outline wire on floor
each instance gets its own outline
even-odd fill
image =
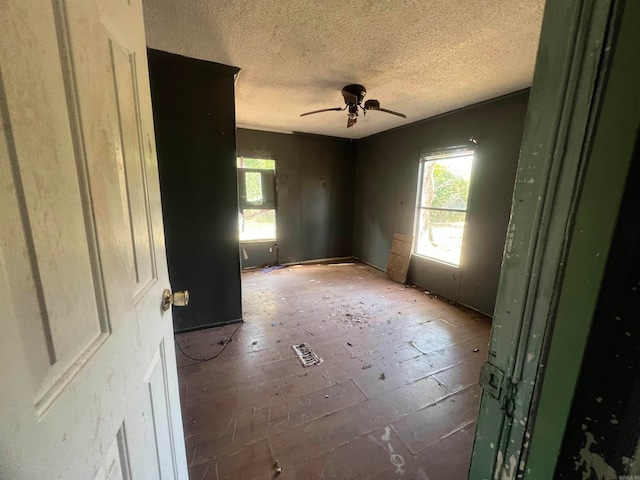
[[[223,348],[217,353],[211,357],[205,358],[198,358],[191,356],[185,352],[182,348],[180,344],[174,336],[174,340],[178,348],[183,355],[188,358],[196,362],[188,365],[183,365],[177,368],[182,368],[190,366],[201,363],[207,362],[215,359],[219,357],[224,351],[231,342],[234,336],[242,324],[241,322],[236,328],[230,336],[224,340]]]

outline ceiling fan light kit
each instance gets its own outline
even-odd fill
[[[345,103],[345,107],[339,107],[322,109],[301,114],[300,116],[304,116],[331,111],[341,111],[348,110],[347,128],[352,127],[357,121],[359,110],[365,115],[368,110],[375,110],[395,115],[404,118],[408,118],[404,114],[382,108],[379,101],[374,99],[370,99],[362,103],[366,94],[366,88],[358,84],[351,84],[344,87],[341,92]]]

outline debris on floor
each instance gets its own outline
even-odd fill
[[[226,337],[221,340],[220,340],[219,344],[225,346],[233,340],[234,339],[230,337]]]
[[[479,352],[480,350],[477,348],[476,348],[472,351],[475,353]]]
[[[365,325],[369,326],[369,322],[367,319],[367,315],[363,307],[359,307],[359,311],[355,311],[354,307],[349,307],[343,304],[343,308],[351,308],[352,310],[344,313],[344,317],[340,321],[345,325],[349,327],[358,327],[361,329],[363,329]],[[333,313],[332,316],[336,316]]]
[[[189,475],[198,480],[253,478],[271,479],[320,477],[324,468],[324,478],[419,479],[428,478],[465,479],[471,452],[471,432],[463,431],[447,437],[472,419],[480,399],[479,371],[485,358],[491,320],[476,313],[429,297],[431,291],[390,282],[383,272],[359,265],[350,267],[302,266],[269,275],[243,271],[243,326],[233,338],[237,342],[216,361],[178,370],[185,418],[185,436],[190,460]],[[178,335],[190,348],[184,352],[218,353],[222,337],[231,337],[237,326],[231,325]],[[326,361],[319,366],[300,369],[300,357],[289,348],[309,341],[315,346],[308,348]],[[432,403],[430,389],[448,396]],[[194,362],[179,354],[179,366],[189,366]],[[433,462],[446,455],[453,458],[452,462]],[[370,455],[380,447],[385,455]],[[391,443],[396,457],[389,461]],[[395,474],[401,462],[404,474]],[[414,381],[428,374],[429,381]],[[447,435],[446,446],[438,440]],[[461,411],[470,416],[461,420]]]
[[[286,267],[282,265],[276,265],[274,266],[270,266],[265,268],[260,272],[263,273],[268,273],[272,271],[277,270],[284,268]]]

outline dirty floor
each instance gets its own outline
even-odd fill
[[[257,271],[243,273],[243,306],[245,323],[177,335],[177,340],[188,355],[200,358],[213,356],[223,348],[220,341],[233,335],[233,339],[216,359],[199,364],[177,352],[190,480],[295,479],[365,479],[466,480],[480,395],[478,383],[479,370],[486,356],[491,322],[487,318],[416,289],[389,282],[381,272],[363,264],[294,266],[264,273]],[[303,368],[290,345],[307,342],[323,361],[321,365]]]

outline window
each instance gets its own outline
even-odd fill
[[[237,157],[239,202],[239,227],[240,241],[246,242],[257,241],[267,241],[276,239],[276,205],[275,160]]]
[[[415,253],[457,266],[460,264],[463,236],[466,218],[468,197],[474,153],[472,150],[454,150],[436,153],[422,157],[420,163],[420,173],[415,227],[416,233]]]

